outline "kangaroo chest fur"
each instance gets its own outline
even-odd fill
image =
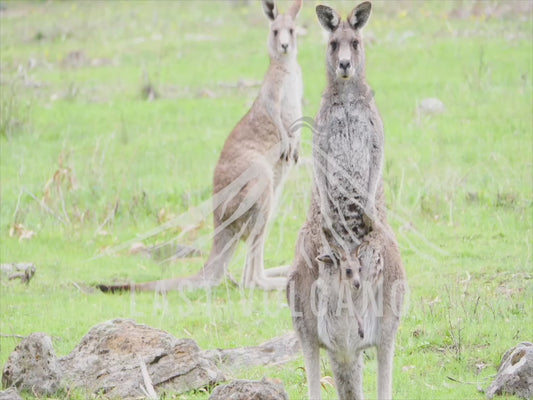
[[[283,123],[290,136],[296,139],[299,139],[300,130],[291,131],[291,126],[298,120],[302,118],[302,107],[303,87],[301,69],[296,61],[286,76],[282,87],[281,106],[281,115]]]
[[[321,177],[323,192],[328,196],[322,196],[332,221],[332,228],[338,233],[344,236],[347,232],[354,233],[359,240],[368,232],[363,220],[363,213],[368,203],[372,182],[372,173],[381,168],[376,162],[376,153],[383,151],[380,144],[381,126],[380,117],[369,103],[367,96],[337,95],[324,102],[317,121],[317,136],[315,140],[315,145],[318,149],[317,158],[321,164],[314,172]]]
[[[380,332],[380,297],[382,293],[382,286],[368,282],[359,289],[355,291],[347,281],[338,281],[338,284],[333,284],[319,277],[316,283],[317,327],[318,336],[321,346],[343,358],[350,359],[356,355],[357,351],[374,346],[378,343]],[[359,334],[363,331],[363,337]]]

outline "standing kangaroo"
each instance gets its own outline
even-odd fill
[[[392,370],[395,340],[405,289],[405,274],[395,237],[388,225],[385,205],[382,172],[384,149],[383,125],[365,76],[365,58],[361,30],[369,19],[372,4],[365,2],[356,6],[345,22],[338,13],[326,6],[319,5],[316,9],[319,22],[330,33],[327,54],[327,72],[328,82],[316,120],[313,141],[314,184],[310,209],[305,223],[300,231],[293,264],[287,287],[287,294],[294,326],[301,344],[306,368],[310,400],[321,399],[319,348],[325,348],[329,356],[339,399],[362,399],[363,350],[369,347],[377,347],[378,375],[378,399],[392,399]]]
[[[263,9],[270,22],[268,41],[269,65],[258,96],[248,112],[237,125],[226,140],[214,172],[214,230],[212,247],[208,260],[200,272],[190,277],[176,278],[130,285],[100,286],[103,291],[128,290],[177,290],[216,286],[221,282],[238,244],[242,240],[247,242],[248,250],[243,276],[243,287],[256,287],[268,290],[285,288],[286,278],[265,276],[263,256],[266,229],[276,200],[280,193],[285,179],[292,165],[298,161],[300,141],[300,130],[291,126],[302,117],[303,86],[301,70],[297,60],[297,45],[295,20],[302,6],[303,0],[294,0],[286,15],[279,14],[274,0],[263,0]]]

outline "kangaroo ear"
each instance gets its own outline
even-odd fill
[[[274,0],[263,0],[262,3],[264,12],[267,17],[271,20],[275,20],[278,14],[278,11],[275,3]]]
[[[296,19],[301,9],[303,4],[303,0],[294,0],[290,8],[289,7],[288,15],[290,15],[293,19],[294,20]]]
[[[329,254],[322,254],[318,256],[317,255],[316,260],[319,262],[321,262],[328,265],[332,265],[334,262],[333,257]]]
[[[327,30],[331,32],[335,31],[338,27],[341,21],[340,17],[336,11],[329,7],[324,5],[318,5],[316,8],[316,13],[319,21],[322,26]]]
[[[355,7],[351,13],[348,18],[348,22],[351,27],[355,30],[362,29],[366,24],[370,16],[372,6],[370,2],[367,1],[362,3]]]

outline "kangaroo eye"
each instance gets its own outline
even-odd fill
[[[356,49],[358,48],[359,42],[356,40],[355,39],[352,43],[353,48]]]
[[[292,34],[293,36],[293,32],[294,32],[292,28],[291,27],[289,31],[291,36]]]
[[[333,52],[337,49],[338,45],[338,42],[336,41],[332,41],[330,44],[331,48]]]
[[[363,272],[362,271],[362,267],[359,267],[359,273]]]
[[[275,37],[278,35],[278,30],[274,30],[273,33]]]

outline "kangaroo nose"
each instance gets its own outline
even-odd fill
[[[353,286],[356,288],[354,289],[359,289],[360,287],[360,282],[357,280],[355,280],[353,284]]]
[[[281,44],[282,49],[286,51],[287,51],[288,47],[288,44],[286,43],[282,43],[284,44]]]
[[[339,63],[341,69],[343,69],[345,71],[350,68],[350,64],[351,65],[349,60],[341,60]]]

